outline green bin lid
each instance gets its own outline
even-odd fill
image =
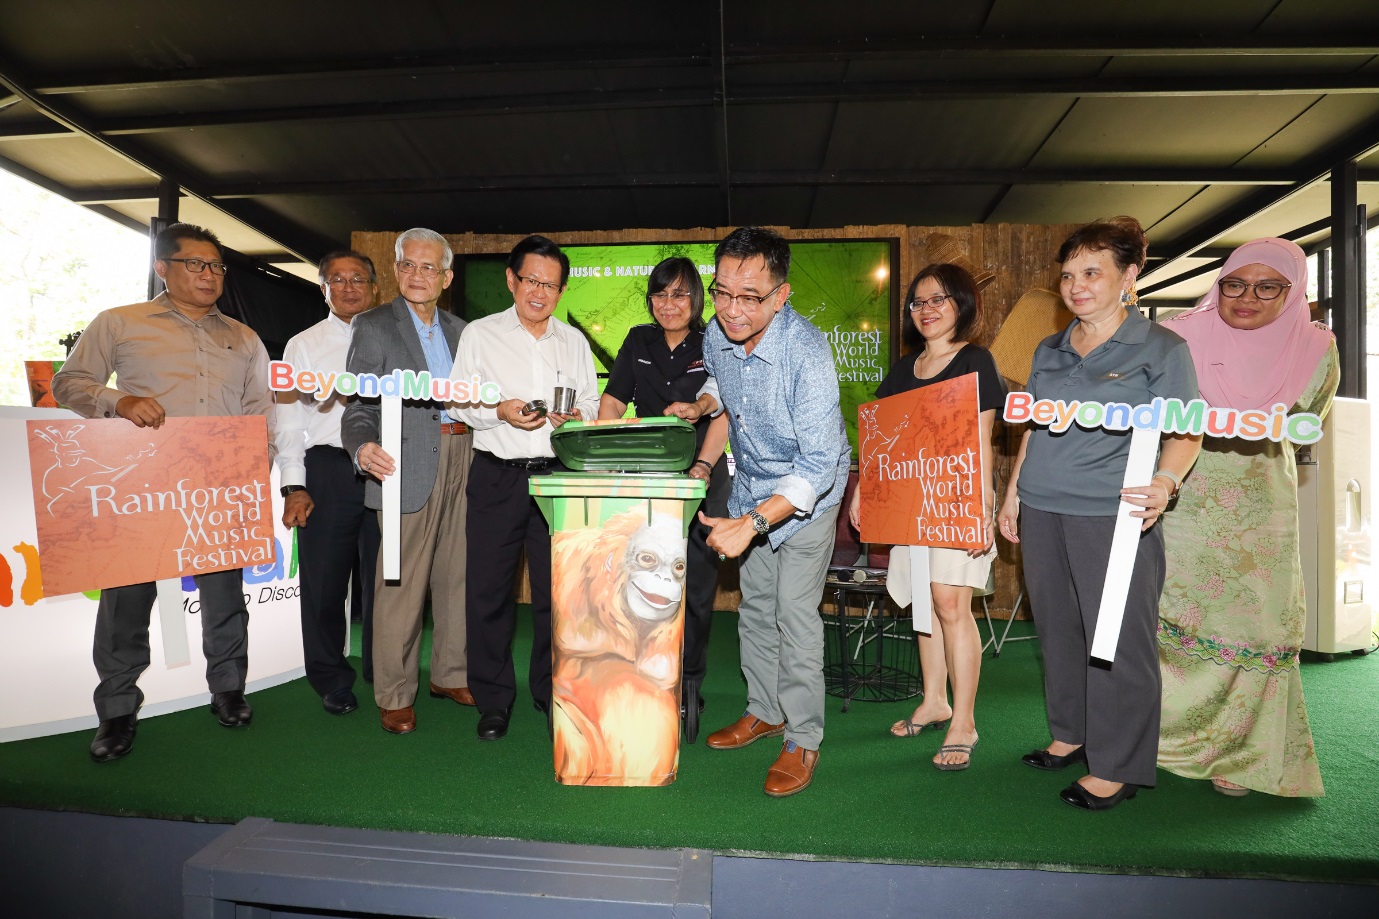
[[[578,471],[681,472],[691,466],[696,448],[696,435],[693,425],[673,416],[597,421],[568,421],[551,433],[552,449],[567,468]]]

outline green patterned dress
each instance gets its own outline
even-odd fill
[[[1206,437],[1195,467],[1184,481],[1175,507],[1163,520],[1168,565],[1158,635],[1163,701],[1158,767],[1193,779],[1221,778],[1253,790],[1281,796],[1322,796],[1323,786],[1305,707],[1298,657],[1304,635],[1306,614],[1298,535],[1297,475],[1292,445]],[[1339,381],[1338,354],[1333,344],[1290,413],[1304,411],[1324,415],[1329,409]]]

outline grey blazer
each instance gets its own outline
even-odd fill
[[[347,370],[353,373],[369,373],[386,376],[396,369],[423,371],[429,369],[406,300],[399,296],[390,303],[358,315],[352,321],[353,331],[347,359]],[[414,513],[424,506],[434,486],[438,464],[441,423],[452,421],[438,403],[404,400],[402,419],[401,513]],[[354,398],[346,407],[341,424],[342,444],[353,459],[361,445],[380,440],[381,412],[379,400]],[[439,309],[437,315],[453,357],[465,321]],[[368,508],[381,509],[381,485],[375,478],[367,477],[364,500]]]

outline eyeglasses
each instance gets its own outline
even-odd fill
[[[921,311],[927,307],[937,311],[943,308],[944,304],[949,300],[953,299],[951,295],[938,295],[927,300],[919,299],[912,299],[906,307],[911,312]]]
[[[201,274],[208,266],[214,275],[224,276],[228,270],[225,263],[216,261],[210,262],[197,258],[166,258],[161,261],[182,263],[188,272],[195,274]]]
[[[523,283],[528,291],[540,290],[547,293],[557,293],[560,289],[560,285],[555,282],[542,281],[533,277],[526,277],[514,274],[514,277]]]
[[[691,299],[690,293],[683,291],[672,291],[662,290],[650,295],[650,299],[654,301],[657,305],[663,305],[668,302],[681,306],[687,304]]]
[[[1292,286],[1292,284],[1268,280],[1251,284],[1234,279],[1227,279],[1218,282],[1218,287],[1224,297],[1235,299],[1242,297],[1248,289],[1252,289],[1256,298],[1262,301],[1274,300]]]
[[[758,308],[769,299],[786,283],[782,282],[766,294],[760,296],[747,294],[737,295],[732,295],[713,286],[709,287],[708,292],[713,300],[716,310],[722,310],[740,301],[743,308],[753,309]]]
[[[363,277],[352,277],[348,278],[340,277],[331,277],[324,282],[329,286],[337,288],[342,287],[355,287],[364,288],[373,283],[369,278]]]
[[[418,272],[428,278],[433,278],[449,269],[442,268],[427,264],[419,264],[406,260],[396,262],[396,267],[399,272],[407,274]]]

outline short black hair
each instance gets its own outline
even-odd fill
[[[956,317],[953,333],[953,341],[966,341],[978,322],[981,310],[979,293],[974,278],[966,269],[954,263],[937,263],[926,266],[911,280],[901,307],[907,313],[902,328],[902,341],[909,350],[922,349],[926,344],[909,309],[919,284],[927,279],[935,280],[946,295],[953,299]]]
[[[155,239],[154,254],[156,260],[168,260],[179,250],[181,241],[187,240],[208,243],[214,246],[223,260],[224,252],[221,242],[214,233],[199,226],[178,222],[170,225],[158,233]]]
[[[661,292],[677,281],[684,285],[691,296],[690,329],[697,332],[705,332],[706,326],[703,316],[705,301],[704,286],[697,267],[693,261],[684,257],[669,257],[657,264],[648,278],[646,306],[654,322],[656,318],[652,302],[652,295]]]
[[[554,259],[559,262],[561,271],[560,285],[562,289],[566,286],[570,271],[569,258],[554,241],[540,235],[530,235],[517,243],[510,252],[507,267],[516,275],[520,275],[525,257],[530,254]]]
[[[325,283],[327,269],[333,261],[341,259],[352,259],[358,261],[366,266],[371,283],[377,283],[377,277],[375,267],[370,257],[351,249],[333,250],[321,258],[318,264],[318,278],[321,283]]]
[[[784,283],[788,277],[791,259],[789,244],[780,234],[767,228],[752,226],[745,226],[734,230],[718,244],[714,252],[715,270],[724,258],[744,260],[758,256],[763,257],[769,277],[774,284],[779,285]]]

